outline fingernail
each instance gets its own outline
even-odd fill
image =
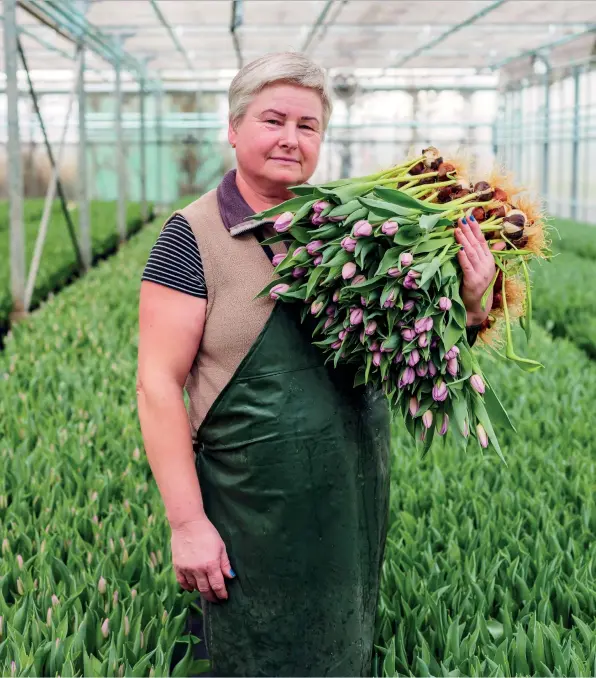
[[[467,224],[466,218],[464,216],[462,219],[462,223],[465,224]]]
[[[236,575],[236,574],[232,568],[230,568],[230,576],[235,577]]]
[[[476,220],[474,216],[473,215],[470,217],[470,221],[475,222],[476,222]]]

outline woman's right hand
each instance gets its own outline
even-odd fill
[[[234,574],[229,561],[225,544],[214,525],[205,517],[172,528],[171,544],[173,564],[177,580],[184,589],[190,591],[196,589],[209,601],[214,603],[228,598],[228,594],[225,586],[224,577],[233,578]]]

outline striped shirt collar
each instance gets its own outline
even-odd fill
[[[252,231],[264,224],[273,223],[273,219],[257,220],[251,218],[255,213],[242,196],[236,183],[236,170],[234,169],[227,172],[218,186],[216,191],[219,210],[222,220],[227,231],[233,236],[237,236],[247,232]]]

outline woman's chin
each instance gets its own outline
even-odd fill
[[[290,185],[300,183],[303,181],[303,173],[300,164],[286,165],[269,168],[267,175],[272,182],[286,185]]]

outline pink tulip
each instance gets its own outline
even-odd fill
[[[311,314],[314,315],[318,315],[324,307],[324,303],[321,301],[316,301],[316,300],[312,303],[311,308]]]
[[[398,364],[402,362],[404,358],[403,354],[400,350],[396,355],[393,362],[396,364]]]
[[[382,226],[381,230],[383,234],[390,236],[394,236],[397,232],[399,227],[397,223],[389,220],[385,222]]]
[[[409,311],[415,308],[415,304],[414,300],[407,300],[409,301],[405,302],[403,309],[405,311]]]
[[[280,283],[280,284],[274,286],[270,291],[269,295],[272,300],[277,300],[281,294],[283,294],[288,291],[290,287],[288,284],[284,284]]]
[[[435,365],[431,360],[428,364],[428,372],[430,377],[435,377],[438,372],[438,371]]]
[[[431,410],[427,410],[423,415],[422,417],[422,421],[425,428],[429,430],[432,425],[433,419],[433,415]]]
[[[351,325],[359,325],[363,320],[363,313],[362,309],[357,308],[353,308],[350,313],[350,321]]]
[[[319,240],[315,240],[307,244],[306,249],[307,251],[311,256],[316,254],[325,244],[323,241]]]
[[[367,280],[366,276],[359,274],[352,279],[351,285],[357,285],[366,282]]]
[[[330,206],[330,203],[326,201],[322,200],[320,200],[313,205],[313,209],[316,213],[320,213],[326,209]]]
[[[286,255],[287,254],[282,253],[281,254],[277,254],[273,256],[272,263],[275,268],[276,267],[285,259]]]
[[[419,362],[415,369],[417,376],[422,378],[426,376],[428,372],[428,363],[424,362]]]
[[[321,264],[323,261],[323,256],[321,255],[319,255],[315,257],[313,261],[313,264],[315,267],[321,265]]]
[[[445,360],[450,360],[458,356],[460,352],[459,348],[455,345],[450,349],[450,350],[446,352],[444,356]]]
[[[413,278],[409,277],[406,276],[406,277],[403,282],[404,289],[405,288],[409,290],[417,290],[418,286]]]
[[[353,238],[347,235],[341,242],[341,247],[345,250],[350,253],[354,252],[357,245],[357,241]]]
[[[399,388],[403,388],[404,386],[409,385],[413,383],[415,379],[415,373],[414,369],[410,367],[406,367],[402,373],[399,380],[398,385]]]
[[[319,214],[317,213],[311,217],[311,223],[315,226],[320,226],[326,223],[326,219]]]
[[[416,333],[413,329],[407,328],[407,329],[401,331],[402,338],[406,341],[411,341],[416,337]]]
[[[326,307],[325,311],[326,315],[330,316],[334,316],[337,310],[337,306],[333,305],[335,304],[331,304]]]
[[[377,322],[373,320],[370,320],[366,325],[365,330],[365,334],[369,336],[371,336],[376,332],[377,328]]]
[[[363,296],[361,296],[360,301],[361,304],[365,309],[368,305],[367,299]]]
[[[485,385],[483,380],[481,376],[477,374],[473,374],[470,378],[470,382],[475,391],[482,395],[485,393]]]
[[[307,272],[307,269],[303,267],[295,267],[292,272],[292,276],[297,279],[305,276]]]
[[[449,423],[449,416],[445,413],[443,416],[443,418],[440,430],[438,432],[439,435],[442,436],[446,434],[448,429]]]
[[[370,346],[369,349],[371,352],[375,352],[379,351],[379,345],[378,341],[375,340]]]
[[[326,330],[333,325],[335,321],[334,318],[330,317],[328,317],[324,325],[324,330]]]
[[[447,297],[444,296],[439,299],[439,309],[442,311],[447,311],[451,309],[452,305],[452,304],[451,300]]]
[[[409,411],[412,417],[414,417],[419,410],[420,408],[420,404],[418,398],[415,396],[411,396],[409,400]]]
[[[415,367],[418,363],[420,360],[420,355],[418,350],[414,348],[409,355],[408,360],[408,365],[411,367]]]
[[[342,279],[347,280],[353,278],[356,273],[357,268],[355,262],[347,262],[342,269]]]
[[[379,367],[381,363],[382,359],[382,353],[379,351],[375,351],[373,354],[373,359],[372,361],[374,366]]]
[[[458,363],[457,358],[453,358],[447,361],[447,370],[450,375],[454,377],[457,375],[458,371]]]
[[[331,348],[335,350],[339,349],[342,345],[342,342],[338,340],[332,344],[331,343]]]
[[[339,301],[340,294],[340,290],[335,290],[333,295],[332,300],[335,304],[336,303]]]
[[[483,426],[479,423],[476,428],[477,436],[480,444],[482,448],[487,448],[489,444],[489,438],[487,433]]]
[[[346,338],[347,334],[347,330],[344,329],[340,331],[338,336],[339,340],[343,341]]]
[[[353,235],[355,238],[372,236],[373,228],[371,224],[365,220],[362,220],[355,223],[353,230]]]
[[[400,264],[402,267],[406,267],[411,265],[413,261],[413,257],[411,253],[405,252],[401,254],[400,259]]]
[[[434,401],[438,402],[442,402],[446,400],[448,396],[448,388],[446,384],[441,380],[435,384],[432,390],[432,397]]]
[[[426,331],[427,331],[427,327],[426,318],[420,318],[415,321],[414,326],[414,330],[417,334],[421,334]]]
[[[274,224],[274,228],[277,233],[283,233],[289,230],[291,223],[294,218],[294,214],[291,212],[285,212],[279,216],[276,220]]]
[[[428,333],[424,333],[419,336],[418,340],[418,344],[419,348],[426,348],[428,345]]]
[[[387,274],[389,277],[396,278],[400,276],[401,274],[401,270],[397,267],[392,267],[387,270]]]

